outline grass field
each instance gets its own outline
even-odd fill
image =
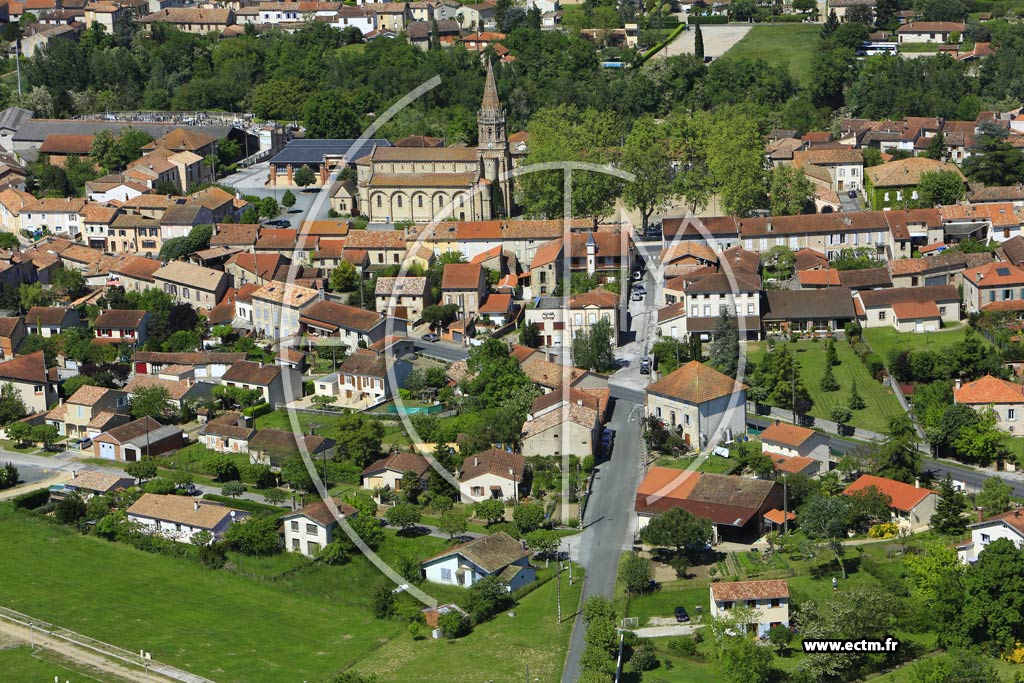
[[[803,83],[809,78],[812,58],[817,50],[817,44],[820,38],[820,26],[813,24],[778,24],[755,26],[735,45],[724,54],[721,59],[739,58],[762,59],[771,64],[780,64],[786,66],[792,75],[799,83]]]
[[[0,649],[0,676],[7,683],[44,683],[58,678],[69,683],[94,683],[98,681],[105,683],[122,683],[122,679],[108,674],[75,667],[76,665],[47,650],[34,651],[32,647],[26,645]]]
[[[835,342],[840,365],[832,367],[835,377],[840,386],[839,391],[825,392],[820,389],[820,383],[825,371],[825,342],[800,341],[795,344],[787,343],[791,352],[795,351],[801,370],[801,378],[813,401],[812,416],[829,420],[832,407],[836,405],[847,405],[851,387],[855,381],[859,392],[866,404],[866,408],[854,412],[852,426],[883,433],[887,431],[888,419],[904,412],[892,392],[871,377],[866,368],[847,343],[841,341]],[[748,345],[748,358],[754,362],[760,362],[765,352],[764,343]]]
[[[888,362],[889,353],[894,350],[928,349],[938,351],[963,340],[969,327],[964,325],[952,329],[921,333],[901,333],[890,327],[878,328],[864,328],[862,334],[864,339],[871,347],[873,351],[882,357],[883,362]],[[979,335],[979,339],[986,344],[988,343]]]
[[[309,424],[314,424],[318,425],[316,432],[322,435],[329,435],[342,415],[320,415],[308,413],[296,413],[297,420],[303,432],[309,434]],[[286,410],[280,409],[256,418],[254,426],[258,429],[272,428],[290,431],[294,431],[291,418]],[[405,433],[401,423],[394,425],[384,424],[384,432],[383,443],[401,447],[410,445],[411,441]]]

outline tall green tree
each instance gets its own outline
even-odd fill
[[[710,520],[696,516],[682,508],[673,508],[651,520],[649,524],[641,530],[641,540],[646,544],[656,547],[671,548],[678,554],[684,546],[695,544],[702,545],[711,541],[713,533]]]
[[[913,483],[920,474],[922,455],[919,449],[920,440],[910,417],[904,413],[890,418],[888,425],[888,439],[875,450],[872,466],[874,474],[906,483]]]
[[[963,171],[972,180],[989,185],[1005,185],[1012,184],[1024,179],[1024,153],[1018,148],[1013,146],[1007,141],[1008,131],[999,125],[989,122],[984,122],[979,127],[970,156],[963,162]]]
[[[603,318],[592,325],[589,330],[578,329],[573,340],[572,353],[573,366],[601,372],[608,371],[614,367],[614,351],[616,336],[614,326],[607,320]]]
[[[803,213],[814,195],[814,186],[801,169],[795,166],[779,166],[771,171],[771,180],[770,193],[771,210],[774,215],[793,215]]]
[[[719,316],[709,354],[709,363],[722,373],[735,378],[738,370],[739,356],[739,335],[735,316],[731,315],[728,311],[723,309]]]
[[[850,500],[845,496],[834,496],[818,495],[811,498],[800,510],[800,526],[808,538],[823,540],[827,543],[835,558],[845,580],[847,571],[843,562],[844,548],[842,541],[846,538],[847,531],[850,527]]]
[[[975,496],[975,505],[983,509],[984,515],[988,517],[1010,510],[1010,501],[1013,490],[1011,485],[998,476],[990,476],[984,480],[981,489]]]
[[[696,25],[694,39],[695,43],[694,54],[696,58],[702,61],[704,60],[705,50],[701,26],[699,23]]]
[[[707,148],[708,152],[707,163],[711,178],[721,198],[723,210],[729,214],[745,216],[752,210],[764,205],[766,189],[766,174],[764,165],[762,137],[756,122],[750,117],[748,112],[736,107],[730,107],[719,111],[710,127]]]
[[[653,213],[664,208],[673,195],[675,189],[671,161],[666,153],[666,127],[658,123],[650,116],[643,116],[635,121],[622,149],[619,167],[635,176],[634,181],[625,183],[623,190],[623,199],[627,207],[638,210],[641,214],[642,228],[646,231],[650,217]]]
[[[959,173],[952,171],[923,172],[918,186],[921,205],[928,208],[938,205],[949,205],[958,203],[965,196],[965,184]]]
[[[936,504],[936,509],[930,520],[931,527],[936,531],[942,534],[952,536],[960,536],[966,531],[967,521],[963,516],[968,508],[965,495],[954,487],[951,476],[947,473],[946,477],[939,484],[939,498]]]

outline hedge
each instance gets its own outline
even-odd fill
[[[727,16],[720,16],[717,15],[713,16],[690,16],[687,18],[688,24],[692,25],[701,24],[705,25],[710,24],[727,24],[729,20]]]
[[[686,29],[686,25],[680,23],[666,38],[645,52],[639,60],[639,64],[643,64],[674,40],[682,31]]]
[[[274,409],[267,401],[259,404],[246,408],[242,411],[245,416],[256,418],[274,411]]]
[[[48,487],[42,489],[38,489],[21,494],[12,499],[12,503],[15,510],[33,510],[45,504],[49,500],[50,494]]]
[[[206,493],[203,498],[212,502],[222,503],[233,508],[255,513],[259,513],[270,512],[276,514],[280,514],[291,510],[288,508],[274,506],[242,498],[237,499],[216,494]]]

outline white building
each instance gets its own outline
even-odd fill
[[[997,515],[969,526],[971,537],[970,541],[957,545],[958,556],[963,563],[973,563],[977,561],[979,555],[991,542],[1001,539],[1009,540],[1018,548],[1024,547],[1024,513],[1019,507]]]
[[[733,609],[742,606],[753,609],[757,621],[750,625],[756,626],[756,632],[759,637],[765,636],[772,627],[778,625],[789,627],[789,594],[787,582],[781,579],[776,580],[721,582],[712,583],[710,587],[710,616],[716,618],[728,618]]]
[[[281,520],[284,528],[285,546],[289,551],[300,553],[309,557],[315,557],[320,550],[333,541],[339,524],[333,512],[323,500],[318,500],[292,513],[283,516]],[[339,512],[346,519],[358,513],[354,508],[336,499],[332,499]]]
[[[991,409],[996,415],[996,427],[1006,432],[1019,434],[1024,417],[1024,386],[1012,382],[987,375],[979,379],[963,384],[957,379],[954,394],[954,402],[969,406],[980,412]]]
[[[297,285],[274,281],[264,285],[252,293],[253,321],[258,333],[273,340],[296,336],[300,332],[299,316],[309,307],[322,299],[322,292]]]
[[[471,503],[489,499],[496,499],[506,501],[518,501],[525,472],[525,458],[521,455],[495,449],[467,457],[463,462],[459,478],[461,499],[463,503]]]
[[[534,581],[536,577],[535,569],[529,564],[530,551],[524,550],[521,543],[504,532],[500,532],[477,538],[427,559],[420,564],[427,582],[468,587],[487,577],[496,576],[507,585],[509,592],[514,591]]]
[[[249,512],[235,509],[213,502],[181,496],[145,493],[127,509],[128,520],[140,524],[147,533],[157,534],[179,542],[190,543],[194,534],[201,532],[209,532],[214,540],[219,540],[230,525],[239,522],[249,516]]]
[[[739,382],[697,361],[692,361],[681,366],[668,375],[649,385],[647,389],[647,415],[657,417],[669,429],[680,435],[686,444],[697,450],[706,449],[717,432],[720,440],[731,441],[734,436],[743,433],[745,426],[746,386]]]

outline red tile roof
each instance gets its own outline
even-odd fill
[[[873,475],[863,475],[844,490],[846,496],[873,487],[891,498],[891,507],[903,512],[909,512],[931,494],[936,494],[932,490]]]
[[[690,361],[647,387],[648,393],[654,393],[672,399],[680,400],[693,404],[703,403],[747,389],[746,385],[697,361]]]
[[[954,398],[957,403],[969,405],[1007,404],[1017,404],[1024,403],[1024,386],[988,375],[979,379],[965,384],[954,391]]]
[[[711,584],[711,593],[714,601],[727,601],[734,602],[746,600],[760,600],[789,597],[788,584],[783,578],[776,580],[716,582]]]
[[[482,266],[478,263],[450,263],[445,265],[442,280],[442,290],[475,290],[479,287],[483,274]]]
[[[815,434],[813,430],[798,426],[780,422],[776,422],[771,425],[761,432],[760,437],[763,442],[768,441],[785,445],[794,448],[798,447]]]
[[[0,363],[0,379],[7,380],[13,380],[45,384],[47,380],[46,370],[42,350],[33,353],[17,357]]]

